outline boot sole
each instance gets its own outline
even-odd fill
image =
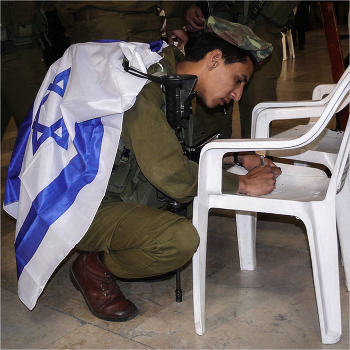
[[[118,278],[118,280],[125,282],[136,282],[153,283],[160,282],[172,279],[175,277],[176,273],[176,271],[171,271],[171,272],[157,276],[140,278],[134,278],[130,279],[126,278]]]
[[[97,314],[92,308],[89,303],[83,291],[75,277],[73,272],[72,269],[72,263],[69,270],[69,273],[70,279],[73,285],[76,289],[77,290],[81,292],[89,309],[92,313],[95,316],[100,319],[113,322],[125,322],[137,316],[139,312],[137,308],[135,313],[129,316],[125,317],[116,318],[112,318]]]

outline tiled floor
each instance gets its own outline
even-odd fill
[[[184,295],[182,303],[175,303],[175,279],[154,283],[120,283],[122,290],[140,308],[140,314],[133,320],[123,323],[106,322],[96,318],[89,311],[80,293],[75,290],[68,278],[68,268],[75,255],[74,251],[52,277],[33,311],[28,311],[18,298],[17,293],[15,260],[13,249],[15,222],[2,211],[1,220],[1,348],[16,349],[50,348],[111,349],[139,348],[144,349],[205,348],[230,349],[349,349],[349,294],[346,290],[343,268],[341,268],[341,292],[343,337],[337,344],[326,346],[321,341],[307,240],[303,224],[295,218],[272,215],[259,215],[257,237],[257,269],[251,272],[241,272],[239,267],[234,215],[229,212],[214,210],[210,218],[207,269],[207,306],[206,310],[207,330],[204,336],[195,335],[193,323],[192,285],[191,265],[186,266],[182,274],[182,284]],[[305,51],[299,51],[296,47],[296,58],[283,61],[283,71],[279,80],[278,95],[280,100],[293,100],[310,99],[312,88],[321,83],[332,83],[331,71],[323,29],[314,29],[306,35]],[[16,133],[15,127],[12,123],[2,143],[1,176],[1,193],[3,197],[7,169]],[[274,124],[273,133],[290,127],[291,123],[282,122]],[[344,53],[350,49],[346,38],[342,43]],[[340,26],[340,34],[347,34],[347,26]],[[238,120],[236,111],[234,121],[237,130]]]

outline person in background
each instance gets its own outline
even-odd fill
[[[298,38],[298,46],[300,50],[304,50],[305,42],[305,32],[310,31],[310,18],[309,14],[310,10],[310,1],[301,1],[297,8],[297,10],[295,16],[295,23],[292,27],[293,40],[295,41],[296,37]]]
[[[188,39],[187,34],[183,28],[185,25],[184,15],[191,2],[185,1],[88,1],[54,1],[53,4],[63,25],[66,29],[66,35],[70,40],[71,44],[78,43],[101,40],[119,40],[149,43],[161,39],[163,25],[166,18],[166,32],[170,45],[177,41],[180,49],[185,45]],[[159,8],[165,12],[165,18],[159,15]]]
[[[38,38],[40,30],[45,33],[46,29],[40,26],[42,13],[40,11],[41,2],[36,1],[1,1],[1,135],[2,139],[12,116],[14,117],[17,127],[21,125],[27,113],[34,101],[37,93],[45,76],[47,69],[43,59],[43,53]]]
[[[42,10],[43,16],[41,17],[47,27],[47,32],[39,32],[39,38],[40,42],[43,49],[43,57],[47,67],[49,68],[57,59],[61,58],[64,53],[70,44],[68,38],[64,35],[65,29],[63,26],[51,1],[46,1],[42,3]]]

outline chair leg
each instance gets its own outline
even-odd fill
[[[292,33],[290,29],[286,34],[288,42],[289,50],[289,52],[293,59],[295,59],[294,45],[293,42]]]
[[[313,216],[310,222],[304,221],[307,231],[310,249],[314,282],[321,334],[323,344],[332,344],[339,341],[342,333],[341,324],[340,290],[339,283],[338,248],[335,216],[335,212],[329,213],[329,207],[326,209],[316,202],[312,212],[319,214]]]
[[[350,215],[349,217],[350,209],[350,175],[348,174],[343,187],[341,191],[337,194],[336,199],[337,226],[342,260],[345,272],[347,290],[350,291],[350,236],[349,232],[350,222]]]
[[[257,214],[253,212],[236,211],[236,219],[237,233],[238,243],[240,262],[240,266],[241,270],[254,270],[256,266],[256,228]]]
[[[208,207],[202,205],[198,205],[198,198],[196,196],[193,203],[193,224],[197,229],[200,239],[200,243],[198,248],[192,259],[193,269],[193,296],[194,314],[195,330],[198,335],[203,335],[205,332],[205,294],[206,260],[207,238],[208,214]],[[197,220],[200,216],[201,220]]]
[[[283,54],[283,60],[287,60],[286,47],[286,40],[285,35],[286,34],[282,33],[282,38]]]

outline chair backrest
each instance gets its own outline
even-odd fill
[[[328,95],[325,99],[329,99],[326,106],[321,115],[312,127],[303,135],[298,138],[299,143],[298,147],[302,147],[308,144],[314,140],[324,130],[334,114],[341,109],[338,108],[340,107],[344,108],[348,103],[349,98],[350,82],[350,66],[345,72],[330,95]]]
[[[350,87],[350,70],[348,68],[330,95],[330,98],[327,106],[320,117],[312,128],[306,133],[303,136],[311,135],[310,140],[308,143],[317,137],[327,125],[334,113],[340,110],[340,107],[344,108],[349,103]],[[327,193],[327,196],[334,196],[342,190],[345,181],[349,170],[350,142],[350,122],[348,122],[343,137],[332,174]],[[313,135],[313,128],[317,131]]]
[[[319,98],[315,98],[315,95],[319,95],[324,92],[323,96],[321,97],[324,97],[324,100],[329,100],[333,94],[336,85],[334,84],[330,84],[328,85],[320,85],[314,89],[313,94],[313,100],[322,100],[322,98],[318,99]],[[350,104],[350,94],[349,91],[347,95],[342,102],[338,107],[336,113],[344,109],[346,105]],[[311,123],[315,123],[318,119],[318,117],[311,117],[309,122]],[[322,92],[322,90],[328,90],[331,86],[333,88],[329,91],[325,92],[325,91]]]
[[[343,139],[339,151],[334,169],[331,180],[330,185],[330,189],[333,185],[337,194],[339,193],[342,189],[346,180],[349,171],[350,155],[350,122],[348,121],[343,137]]]
[[[344,72],[337,83],[338,84],[331,84],[319,85],[319,87],[320,87],[324,86],[327,91],[327,86],[334,86],[334,88],[328,93],[322,94],[327,96],[319,96],[322,89],[317,89],[317,87],[314,89],[312,97],[312,100],[322,100],[326,103],[328,102],[333,95],[335,90],[336,90],[336,87],[340,85],[345,79],[349,79],[349,75],[348,74],[350,71],[350,65]]]
[[[315,88],[313,92],[312,99],[313,100],[322,100],[323,97],[325,101],[329,101],[333,94],[335,90],[335,87],[341,84],[344,79],[349,79],[348,73],[350,70],[350,65],[344,72],[343,74],[336,85],[333,84],[321,85]],[[350,103],[350,93],[348,93],[347,96],[342,103],[338,108],[337,112],[342,110],[346,105]],[[323,95],[327,95],[325,96],[320,96],[323,90],[324,90],[328,91],[331,86],[335,86],[334,87],[328,94],[324,93]],[[318,118],[310,118],[310,122],[316,122]]]
[[[334,196],[342,190],[349,171],[350,155],[350,121],[348,121],[339,150],[332,174],[328,190],[327,195]],[[314,126],[320,128],[322,131],[325,126],[326,127],[332,115],[336,112],[344,108],[349,103],[350,95],[350,66],[345,72],[332,92],[326,97],[330,97],[329,101],[325,110]],[[325,114],[328,113],[328,116]]]

